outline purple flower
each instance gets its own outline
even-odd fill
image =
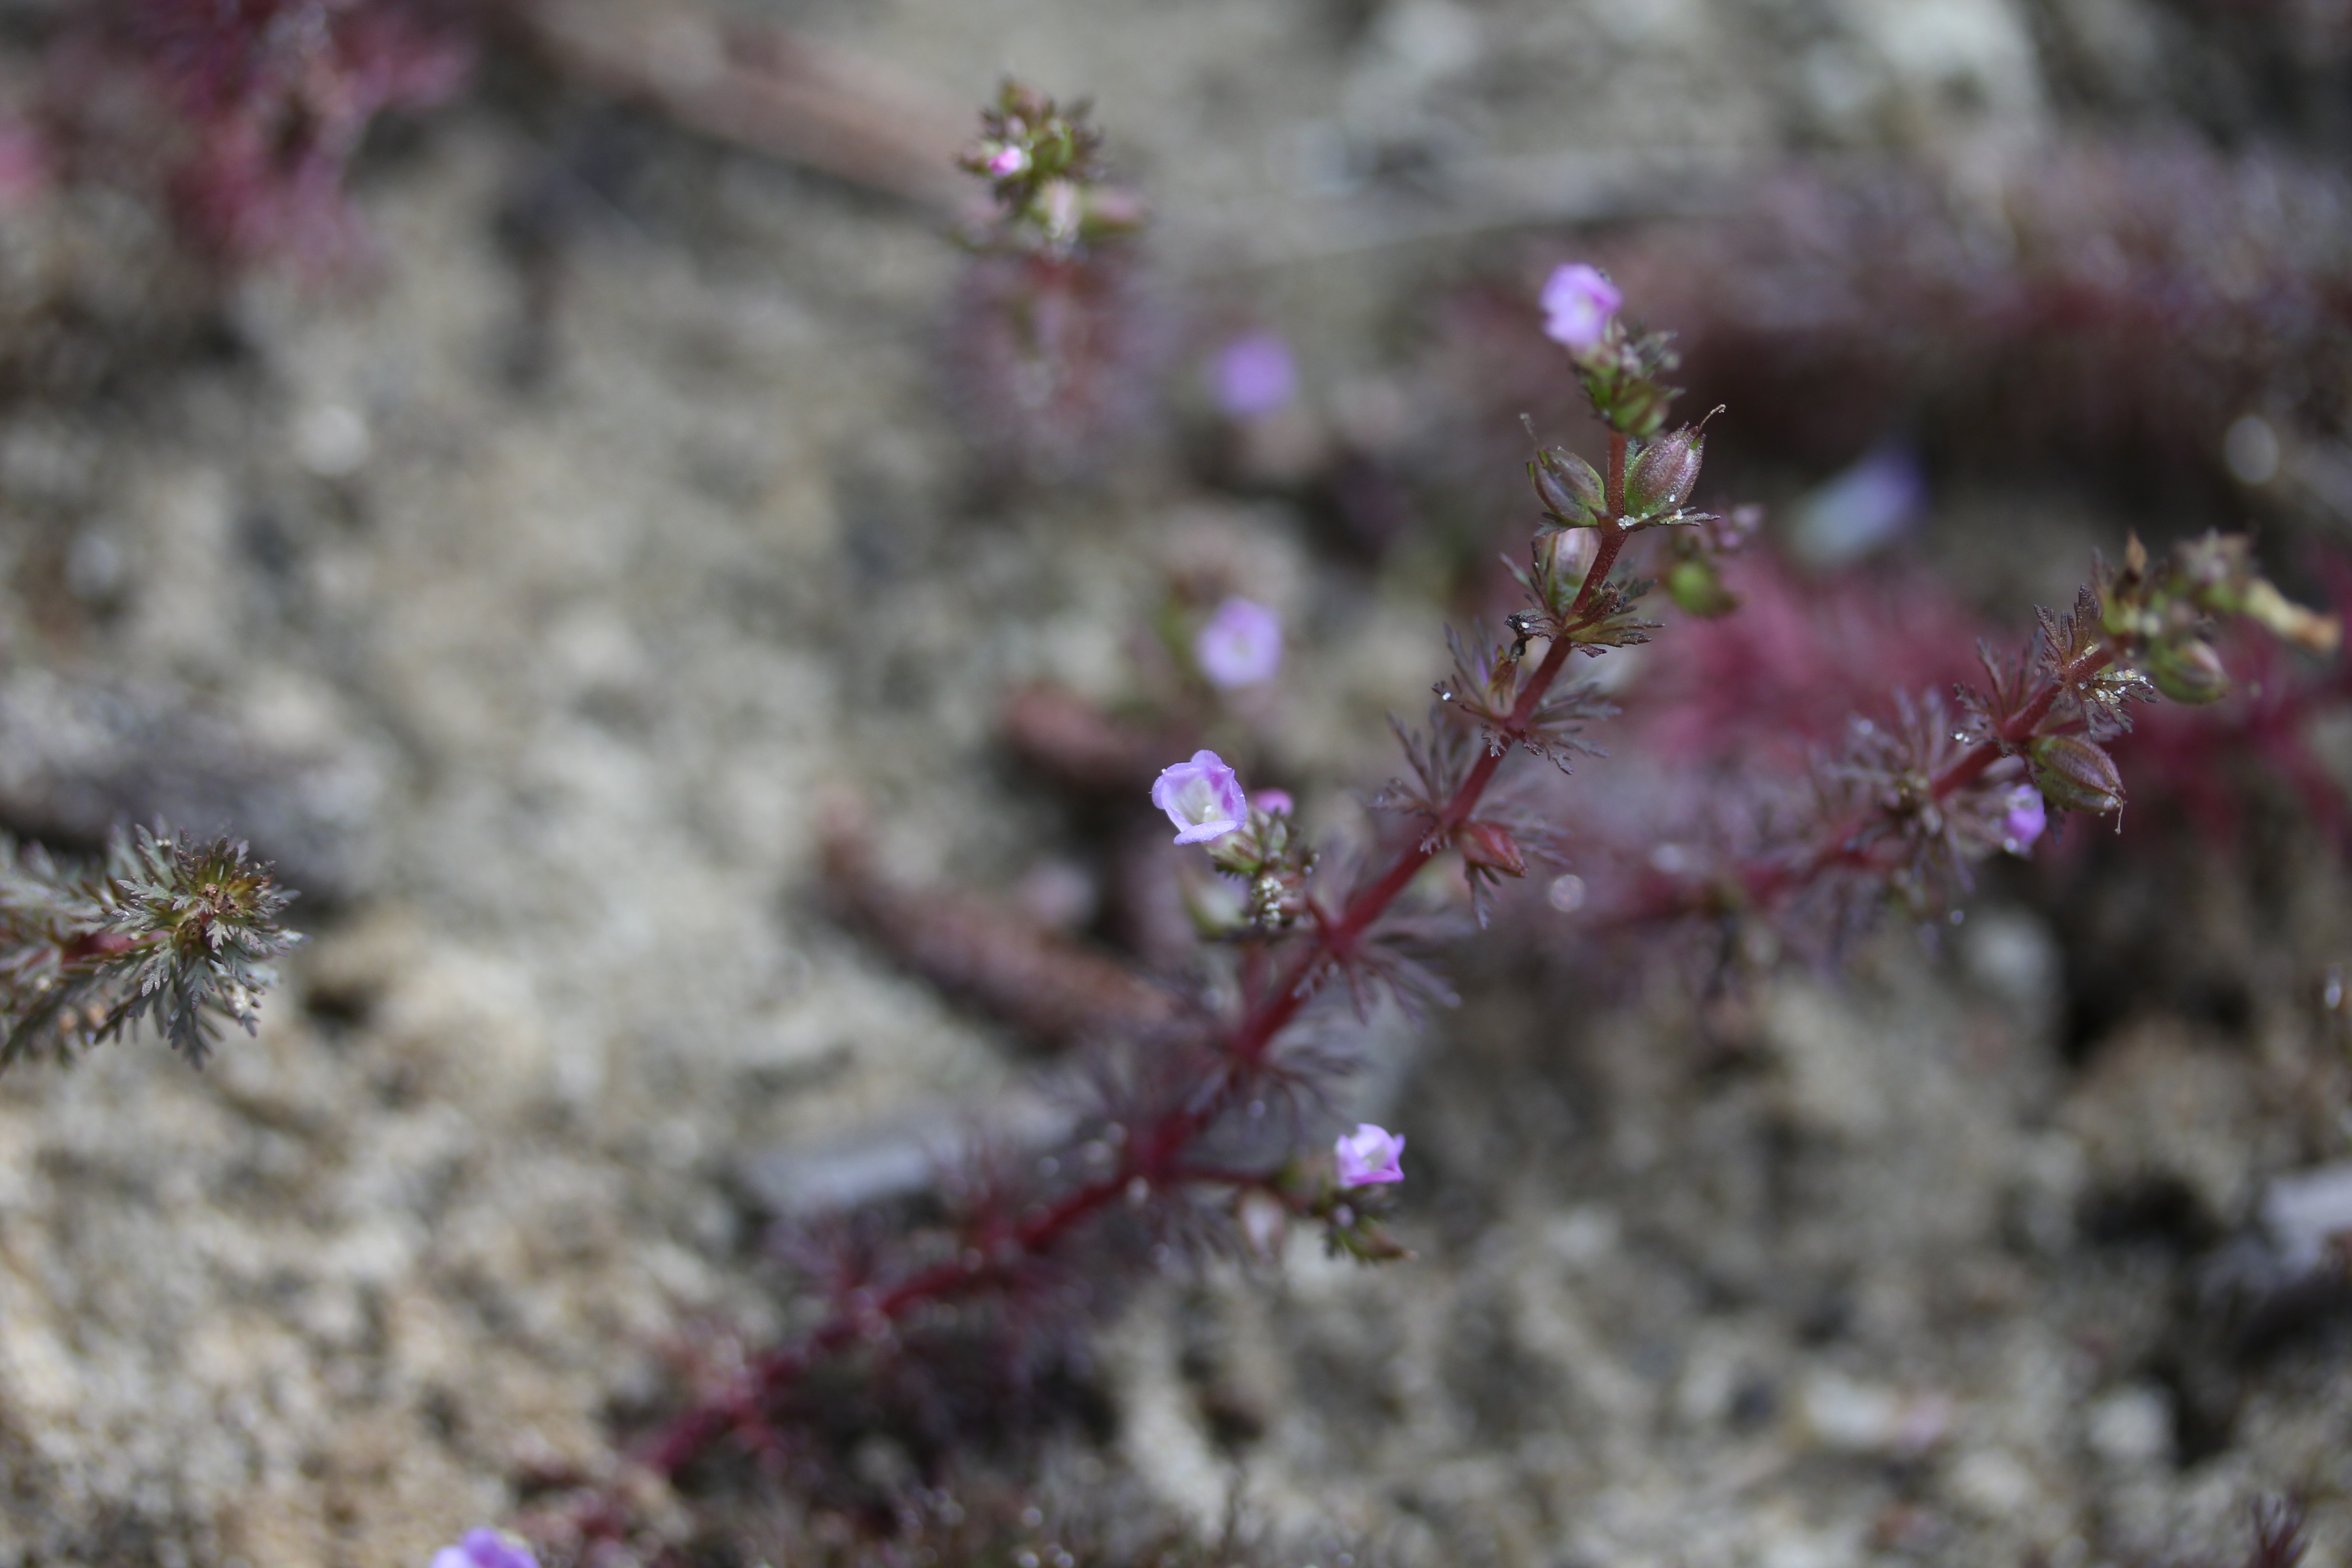
[[[1288,404],[1297,393],[1296,362],[1286,342],[1275,332],[1260,331],[1244,334],[1228,342],[1216,355],[1211,378],[1213,394],[1223,412],[1236,419],[1253,419],[1270,414]]]
[[[1236,773],[1214,752],[1206,749],[1196,752],[1191,761],[1164,768],[1151,790],[1152,804],[1165,812],[1179,829],[1174,841],[1179,846],[1213,840],[1245,826],[1249,806]]]
[[[1194,645],[1195,660],[1205,679],[1221,689],[1245,687],[1270,679],[1278,670],[1282,655],[1282,628],[1278,614],[1265,605],[1239,597],[1228,597],[1199,633]]]
[[[1268,788],[1253,793],[1248,799],[1253,809],[1272,816],[1288,816],[1294,813],[1294,799],[1288,792],[1277,789]]]
[[[2028,855],[2046,826],[2046,806],[2041,793],[2032,784],[2019,784],[2008,792],[2005,812],[2001,821],[2002,847],[2010,853],[2020,856]]]
[[[985,167],[991,175],[999,178],[1008,178],[1021,174],[1028,167],[1029,160],[1026,152],[1018,145],[1003,145],[985,159]]]
[[[1926,478],[1915,455],[1897,444],[1879,447],[1811,494],[1798,509],[1792,540],[1802,557],[1820,566],[1837,566],[1857,560],[1896,542],[1917,523],[1927,511],[1928,498]]]
[[[1559,266],[1549,275],[1539,298],[1546,315],[1545,334],[1580,355],[1591,354],[1601,345],[1610,321],[1622,304],[1622,295],[1601,272],[1588,264],[1577,263]]]
[[[516,1538],[490,1529],[479,1528],[468,1531],[457,1545],[441,1549],[433,1558],[429,1568],[540,1568],[536,1558],[524,1543]]]
[[[1399,1183],[1405,1179],[1398,1163],[1406,1141],[1402,1136],[1392,1136],[1376,1124],[1364,1123],[1337,1140],[1335,1147],[1338,1178],[1343,1187]]]

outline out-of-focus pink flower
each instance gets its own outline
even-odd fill
[[[1282,628],[1279,616],[1268,606],[1238,596],[1226,598],[1202,629],[1195,641],[1194,655],[1201,672],[1213,684],[1223,689],[1244,687],[1270,679],[1278,670],[1282,656]]]
[[[2019,784],[2011,791],[2001,825],[2002,847],[2011,854],[2027,856],[2046,827],[2046,806],[2041,793],[2031,784]]]
[[[1900,445],[1881,446],[1811,494],[1798,509],[1790,538],[1799,554],[1816,567],[1835,567],[1864,558],[1898,541],[1924,517],[1929,501],[1926,478],[1915,455]]]
[[[1178,846],[1209,841],[1244,826],[1249,805],[1236,774],[1214,752],[1202,749],[1189,761],[1163,769],[1150,793],[1153,805],[1165,812],[1179,830],[1174,841]]]
[[[478,1528],[468,1531],[458,1544],[440,1550],[433,1558],[429,1568],[540,1568],[536,1557],[520,1540],[490,1529]]]
[[[1027,168],[1029,161],[1026,152],[1017,145],[1004,145],[985,159],[985,167],[992,177],[1005,178],[1019,174]]]
[[[1297,375],[1295,359],[1286,342],[1273,331],[1258,331],[1231,339],[1217,353],[1211,374],[1212,391],[1221,410],[1235,419],[1255,419],[1273,413],[1288,404],[1297,394]]]
[[[1622,295],[1600,270],[1583,262],[1560,265],[1549,275],[1539,298],[1546,315],[1545,334],[1580,356],[1596,351],[1604,338],[1610,321],[1622,305]]]
[[[1272,816],[1291,816],[1295,810],[1293,796],[1285,790],[1269,788],[1254,792],[1248,799],[1253,809]]]
[[[1338,1179],[1343,1188],[1399,1183],[1404,1179],[1399,1161],[1406,1141],[1402,1136],[1393,1136],[1375,1124],[1364,1123],[1337,1140],[1335,1151]]]

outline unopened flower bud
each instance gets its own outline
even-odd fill
[[[1686,426],[1656,438],[1642,450],[1626,479],[1628,516],[1638,520],[1679,508],[1688,498],[1699,476],[1705,438],[1696,430]]]
[[[2180,703],[2194,705],[2216,701],[2229,693],[2230,682],[2220,658],[2210,645],[2200,639],[2190,638],[2158,643],[2147,651],[2146,672],[2163,695]]]
[[[1305,910],[1305,890],[1299,876],[1271,868],[1253,879],[1248,891],[1246,919],[1250,926],[1259,931],[1280,931],[1291,925]]]
[[[2035,740],[2030,750],[2034,783],[2046,801],[2062,807],[2100,815],[2119,810],[2124,804],[2124,787],[2114,760],[2099,746],[2077,735],[2053,735]]]
[[[1485,821],[1473,821],[1463,826],[1456,837],[1456,847],[1467,864],[1513,878],[1524,877],[1527,869],[1526,856],[1508,830],[1497,824]]]
[[[1538,498],[1548,514],[1565,527],[1591,526],[1607,513],[1606,491],[1601,478],[1585,459],[1561,448],[1544,448],[1528,467]]]

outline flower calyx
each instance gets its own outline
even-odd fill
[[[1700,521],[1699,515],[1682,510],[1697,481],[1704,457],[1704,435],[1696,426],[1684,426],[1645,443],[1629,468],[1626,487],[1626,526],[1657,522],[1689,522]]]
[[[1529,478],[1547,517],[1561,528],[1590,528],[1607,521],[1609,510],[1603,479],[1589,462],[1574,453],[1559,447],[1540,448],[1528,466]]]
[[[1242,883],[1243,905],[1239,929],[1225,933],[1259,935],[1287,929],[1307,910],[1307,883],[1316,859],[1313,848],[1294,823],[1287,795],[1266,790],[1251,805],[1244,826],[1211,846],[1210,861],[1217,871]]]
[[[2078,735],[2056,734],[2038,737],[2028,749],[2033,784],[2048,805],[2098,815],[2119,811],[2126,802],[2123,782],[2113,758],[2100,746]]]
[[[2136,534],[2128,540],[2121,570],[2101,569],[2095,585],[2098,631],[2118,659],[2137,668],[2162,695],[2186,704],[2210,703],[2226,696],[2231,688],[2220,657],[2204,635],[2213,618],[2238,616],[2253,621],[2291,645],[2315,654],[2333,653],[2341,640],[2338,619],[2295,605],[2254,569],[2248,540],[2215,532],[2177,545],[2168,560],[2156,564]]]

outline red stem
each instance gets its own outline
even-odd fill
[[[81,933],[59,942],[58,950],[60,966],[69,968],[80,964],[119,957],[142,945],[158,941],[160,933],[152,932],[134,936],[106,931],[94,931]]]
[[[658,1474],[673,1477],[726,1435],[758,1424],[763,1405],[818,1363],[865,1337],[881,1338],[893,1322],[919,1306],[976,1289],[1019,1259],[1042,1255],[1090,1215],[1135,1188],[1193,1180],[1236,1182],[1238,1173],[1190,1167],[1182,1157],[1222,1110],[1232,1085],[1255,1068],[1309,995],[1318,974],[1347,953],[1473,813],[1498,770],[1505,753],[1486,750],[1428,831],[1402,850],[1385,874],[1358,893],[1336,917],[1316,911],[1315,940],[1253,1004],[1225,1039],[1222,1080],[1182,1108],[1130,1132],[1115,1170],[1094,1183],[1076,1188],[1027,1221],[975,1237],[980,1263],[943,1262],[911,1276],[880,1295],[845,1308],[799,1342],[772,1352],[749,1366],[727,1394],[679,1416],[646,1451],[646,1464]],[[1622,516],[1627,441],[1612,432],[1605,489],[1611,517],[1602,522],[1596,556],[1546,653],[1500,727],[1514,742],[1526,739],[1534,714],[1577,645],[1574,634],[1590,628],[1594,597],[1613,567],[1629,534],[1612,524]]]
[[[1928,797],[1939,803],[1978,779],[2004,756],[2021,752],[2038,735],[2060,696],[2070,687],[2102,671],[2114,662],[2114,653],[2103,647],[2091,650],[2049,679],[2032,701],[1999,725],[1997,736],[1974,746],[1929,782]],[[1869,866],[1876,863],[1869,849],[1854,842],[1877,812],[1866,809],[1845,817],[1821,835],[1812,851],[1801,857],[1740,870],[1739,893],[1748,904],[1762,904],[1839,865]],[[1677,886],[1663,893],[1651,907],[1636,909],[1623,917],[1622,923],[1635,924],[1692,912],[1691,889]]]

